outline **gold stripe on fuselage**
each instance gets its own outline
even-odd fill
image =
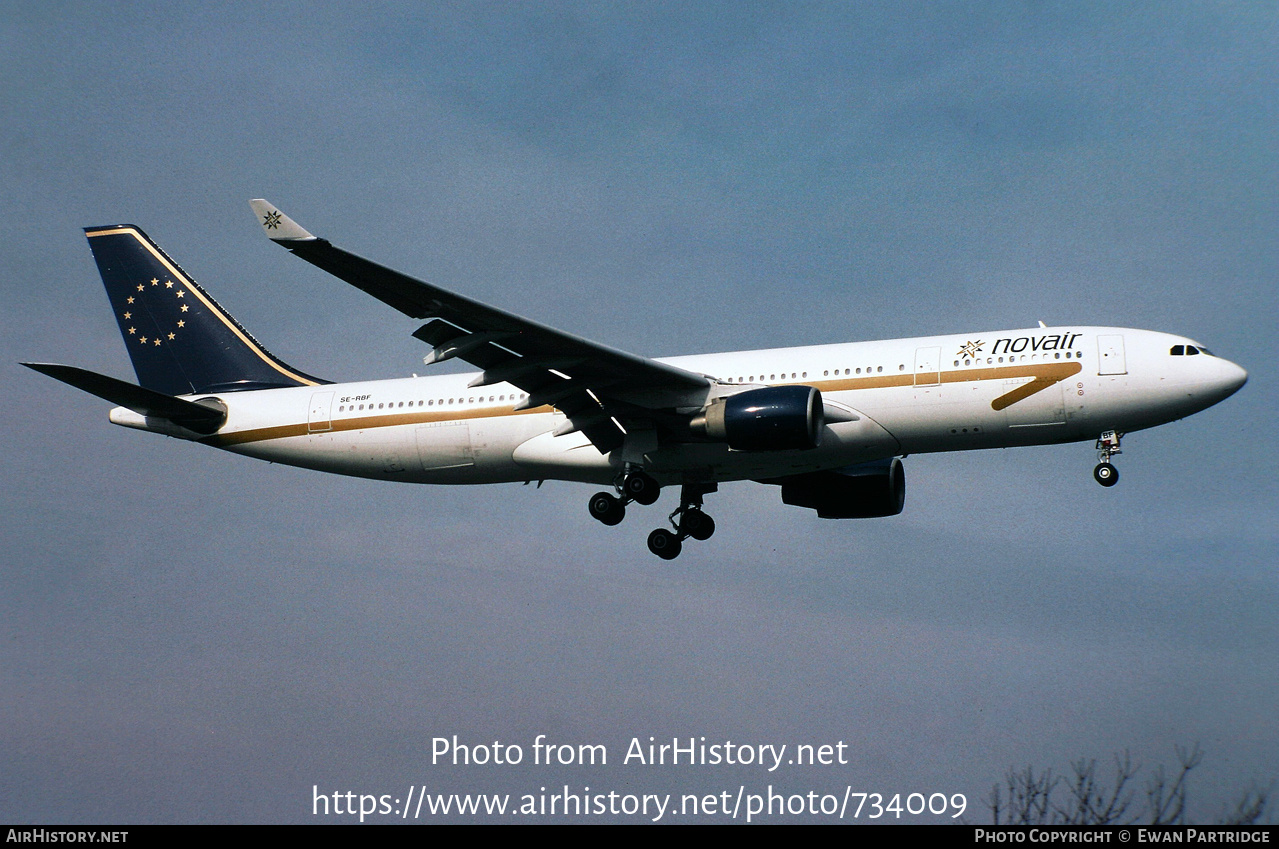
[[[1054,385],[1059,382],[1082,371],[1082,365],[1078,362],[1067,362],[1065,363],[1051,363],[1028,367],[1034,379],[993,400],[991,404],[992,409],[999,411]]]
[[[329,428],[312,431],[306,422],[246,430],[203,438],[201,442],[218,447],[306,435],[310,433],[321,434],[439,422],[502,417],[553,412],[554,408],[548,405],[517,412],[510,408],[483,408],[453,411],[420,411],[351,418],[331,419]],[[1082,371],[1080,362],[1062,362],[951,370],[940,373],[941,383],[958,383],[988,380],[1003,380],[1027,377],[1034,379],[991,401],[992,410],[1000,411]],[[914,377],[911,373],[804,382],[825,392],[853,391],[914,385]]]
[[[1077,362],[1025,364],[957,369],[940,372],[940,384],[995,380],[1005,380],[1029,377],[1033,379],[990,402],[993,410],[1000,411],[1080,372],[1083,364]],[[866,377],[853,377],[835,380],[827,379],[804,384],[814,386],[825,393],[894,387],[916,386],[915,375],[898,373],[894,375],[878,375]],[[935,383],[920,383],[921,387],[939,385]]]
[[[484,408],[456,411],[430,411],[398,413],[330,420],[330,428],[312,431],[307,423],[300,423],[251,429],[227,434],[218,434],[199,440],[203,443],[219,447],[312,434],[321,435],[332,433],[440,422],[503,417],[553,412],[553,408],[548,405],[524,410],[516,411],[510,408]]]

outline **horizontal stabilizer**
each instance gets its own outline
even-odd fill
[[[188,401],[148,389],[110,377],[67,365],[23,362],[22,365],[144,416],[163,418],[197,433],[208,434],[216,432],[226,421],[226,410]]]

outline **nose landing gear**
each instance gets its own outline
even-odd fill
[[[1094,478],[1099,484],[1105,487],[1112,487],[1118,482],[1119,472],[1110,462],[1112,456],[1122,453],[1120,445],[1122,434],[1112,430],[1101,434],[1096,443],[1098,454],[1099,462],[1093,471]]]

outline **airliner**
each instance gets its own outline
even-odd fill
[[[1216,405],[1245,385],[1247,372],[1191,339],[1157,331],[1071,325],[1008,330],[649,359],[557,330],[386,268],[313,235],[263,198],[249,202],[267,237],[288,251],[423,323],[412,335],[426,345],[425,366],[460,358],[480,371],[339,384],[314,377],[274,357],[136,225],[86,227],[86,234],[139,382],[135,384],[63,364],[22,364],[113,403],[110,422],[278,463],[370,479],[439,484],[569,481],[605,486],[588,500],[589,514],[607,526],[621,523],[631,505],[652,506],[666,487],[679,487],[679,505],[648,538],[649,551],[666,560],[679,556],[684,540],[708,540],[716,527],[703,502],[721,483],[748,480],[779,487],[782,501],[832,519],[884,517],[900,514],[906,501],[903,458],[910,454],[1093,441],[1098,455],[1093,477],[1107,488],[1119,480],[1113,463],[1126,433],[1167,423]]]

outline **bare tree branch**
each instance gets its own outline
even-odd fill
[[[1203,754],[1197,742],[1190,751],[1178,745],[1176,751],[1180,767],[1178,773],[1170,783],[1167,779],[1164,768],[1161,764],[1153,774],[1147,789],[1147,797],[1151,824],[1178,824],[1185,822],[1186,786],[1188,774],[1202,762]]]
[[[1019,770],[1009,769],[1002,785],[995,785],[986,801],[994,823],[1000,825],[1097,824],[1133,824],[1144,821],[1154,824],[1182,824],[1186,823],[1189,776],[1203,762],[1204,752],[1197,743],[1190,748],[1176,747],[1178,768],[1171,775],[1161,764],[1152,771],[1145,787],[1145,805],[1135,806],[1134,782],[1142,768],[1134,764],[1128,751],[1116,755],[1114,776],[1109,782],[1098,778],[1096,760],[1079,759],[1072,764],[1070,777],[1055,776],[1051,769],[1038,772],[1031,765]],[[1254,786],[1242,796],[1231,813],[1220,818],[1223,824],[1245,825],[1257,823],[1264,817],[1274,787],[1259,788]]]
[[[1230,815],[1221,817],[1221,823],[1227,825],[1251,825],[1259,823],[1264,815],[1269,800],[1273,792],[1273,787],[1268,787],[1264,789],[1254,786],[1247,791],[1237,804],[1235,809]]]

